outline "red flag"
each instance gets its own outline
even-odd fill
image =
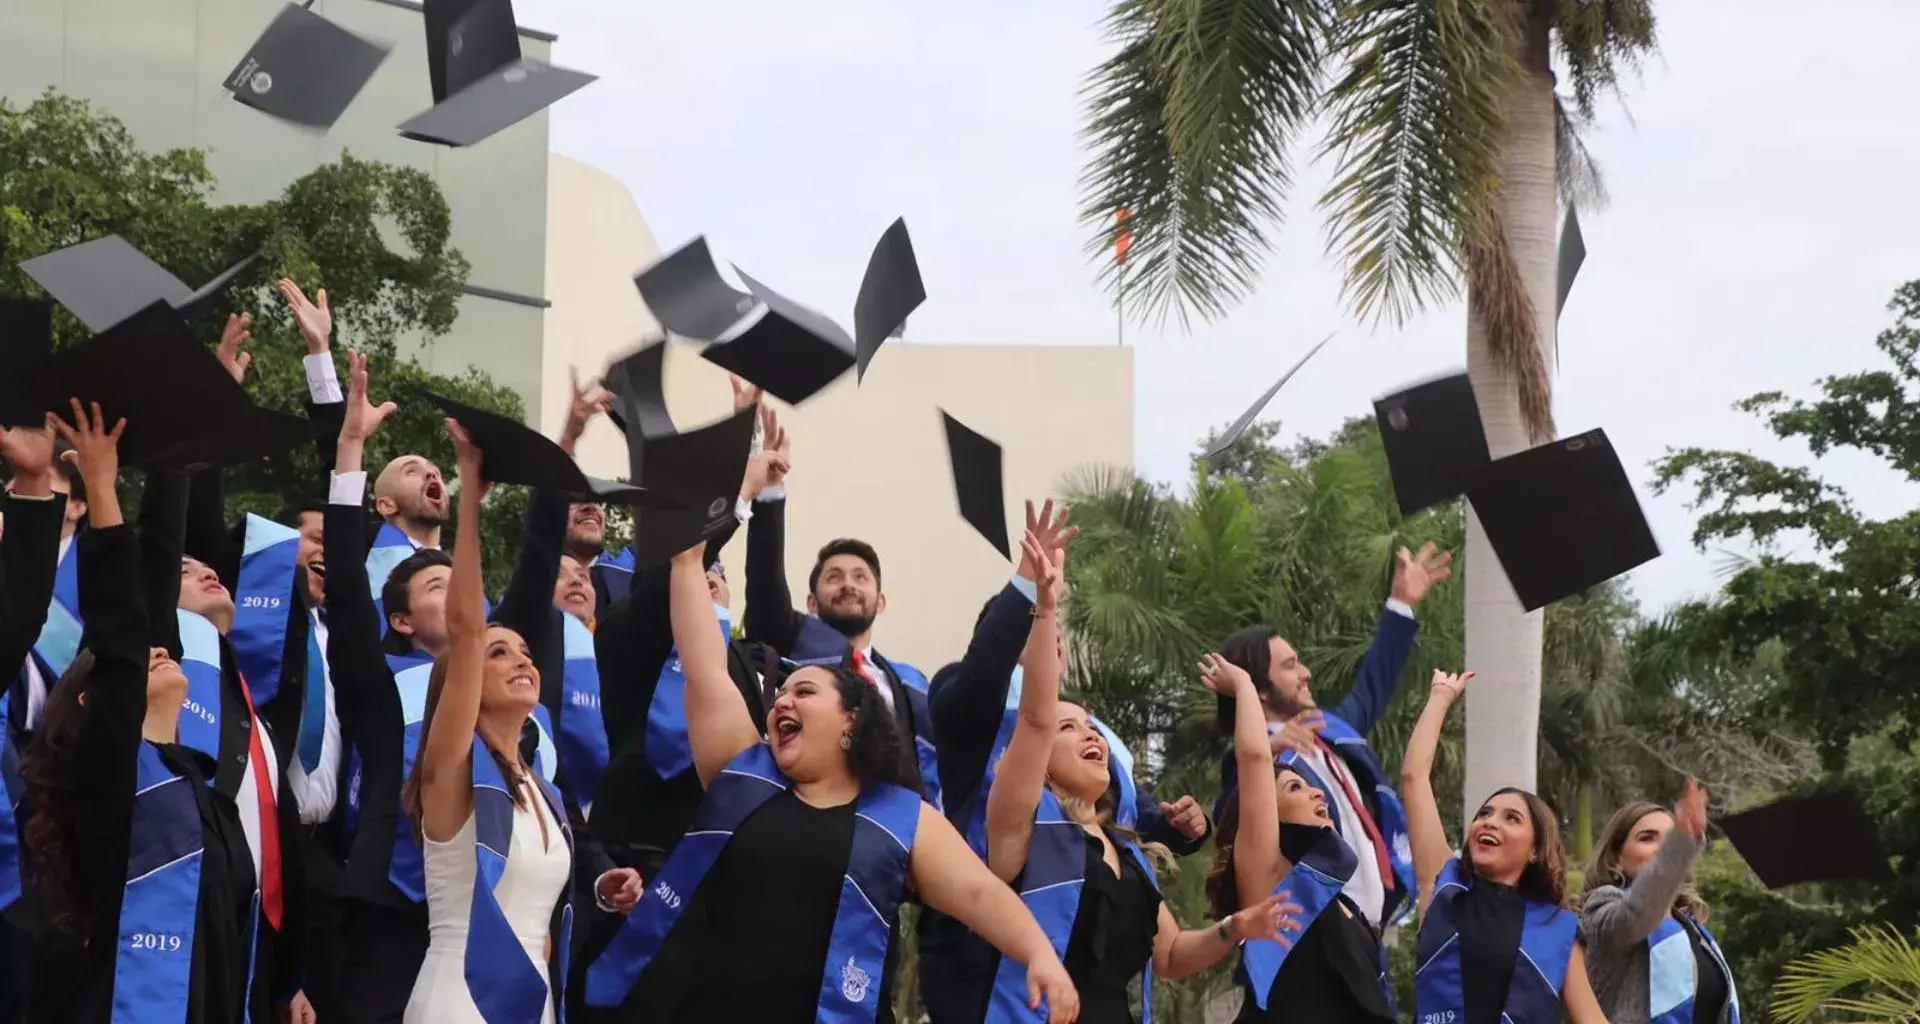
[[[1128,226],[1131,218],[1131,211],[1127,208],[1120,208],[1116,213],[1116,223],[1117,231],[1115,243],[1115,257],[1117,262],[1124,263],[1128,256],[1131,244],[1131,232]]]

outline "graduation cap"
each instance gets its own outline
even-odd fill
[[[1467,494],[1491,545],[1525,609],[1531,611],[1597,585],[1657,557],[1660,553],[1628,478],[1603,430],[1595,430],[1492,461],[1479,472]]]
[[[1563,309],[1572,286],[1586,255],[1586,249],[1575,209],[1569,205],[1564,221],[1558,246],[1557,267],[1557,294],[1556,319]]]
[[[1433,380],[1374,402],[1377,424],[1401,512],[1408,516],[1466,493],[1479,472],[1491,460],[1477,401],[1467,374]]]
[[[103,332],[156,302],[166,302],[180,319],[192,319],[207,311],[241,273],[261,257],[259,251],[250,255],[195,291],[117,235],[110,235],[21,262],[19,267],[93,332]]]
[[[1202,454],[1208,462],[1216,459],[1234,444],[1276,394],[1334,335],[1330,334],[1312,348],[1277,381],[1216,439],[1214,444]]]
[[[418,396],[433,403],[464,427],[484,454],[483,473],[489,482],[537,487],[573,500],[638,505],[649,503],[650,497],[640,486],[589,477],[559,445],[517,419],[455,401],[422,388],[416,388]]]
[[[1792,798],[1717,820],[1718,825],[1761,880],[1772,890],[1806,882],[1833,880],[1887,881],[1894,876],[1874,823],[1868,816],[1856,791],[1842,790]]]
[[[693,341],[710,342],[720,338],[752,312],[757,304],[753,295],[735,289],[721,276],[708,244],[702,235],[681,246],[635,277],[635,284],[650,312],[670,332]]]
[[[212,467],[221,467],[280,456],[293,449],[335,432],[337,428],[325,422],[249,404],[220,419],[210,432],[166,448],[153,457],[151,464],[196,471]]]
[[[330,128],[342,115],[388,55],[391,49],[360,37],[299,4],[288,3],[224,81],[234,100],[277,118],[313,128]]]
[[[661,341],[647,346],[616,362],[605,375],[604,385],[615,397],[609,416],[623,433],[628,435],[630,446],[640,441],[632,433],[632,425],[638,423],[642,439],[678,433],[667,409],[663,382],[666,341]]]
[[[207,348],[195,340],[170,304],[160,300],[84,343],[69,346],[19,370],[14,376],[18,387],[40,412],[55,412],[71,420],[70,398],[99,403],[108,424],[123,416],[128,423],[118,449],[123,465],[173,468],[205,460],[206,450],[200,446],[253,421],[254,407],[241,387]]]
[[[41,426],[45,412],[17,386],[14,377],[18,369],[45,357],[52,348],[51,303],[39,300],[0,298],[0,426]]]
[[[1012,560],[1006,520],[1001,449],[998,444],[972,430],[943,410],[942,416],[961,516],[1005,557]]]
[[[758,417],[756,410],[749,407],[713,424],[691,431],[646,440],[643,459],[633,459],[632,474],[650,494],[670,500],[675,507],[648,506],[637,515],[633,547],[636,570],[662,564],[702,539],[714,536],[732,523]],[[630,455],[638,450],[629,433]]]
[[[598,77],[521,56],[517,27],[509,0],[468,0],[461,11],[462,0],[437,0],[426,5],[429,67],[435,105],[399,126],[400,134],[414,140],[457,147],[473,145],[536,114],[593,81]]]
[[[909,315],[925,301],[926,293],[904,218],[899,218],[883,233],[870,258],[855,305],[854,315],[857,365],[857,380],[861,381],[878,348],[888,339],[899,335]]]

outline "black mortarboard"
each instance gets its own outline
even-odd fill
[[[314,441],[337,429],[324,422],[249,404],[219,422],[216,429],[199,437],[168,448],[154,457],[150,463],[195,471],[211,467],[233,465],[281,456],[291,450]]]
[[[1856,792],[1845,789],[1791,798],[1715,821],[1763,883],[1773,890],[1805,882],[1836,880],[1891,881],[1893,874],[1875,825],[1868,816]]]
[[[390,52],[390,48],[369,41],[337,25],[300,4],[287,4],[226,79],[225,85],[236,101],[278,118],[313,128],[329,128],[338,120]]]
[[[690,340],[709,342],[721,337],[756,309],[755,297],[733,288],[720,274],[705,237],[696,237],[636,276],[634,282],[650,312],[670,332]]]
[[[1653,559],[1660,553],[1625,471],[1603,430],[1597,430],[1543,445],[1488,463],[1477,475],[1467,494],[1491,545],[1525,609],[1531,611],[1597,585]]]
[[[764,308],[761,314],[733,336],[704,348],[701,356],[755,384],[789,404],[799,404],[834,382],[856,363],[854,343],[830,318],[779,294],[739,270],[741,278]]]
[[[648,502],[648,495],[638,486],[588,477],[559,445],[517,419],[450,399],[419,388],[419,396],[435,404],[465,428],[483,453],[483,473],[489,482],[536,487],[573,500],[638,505]]]
[[[436,105],[399,126],[400,134],[411,139],[457,147],[473,145],[537,113],[595,80],[596,76],[520,56],[517,30],[509,0],[471,0],[459,14],[452,14],[462,0],[431,4],[436,12],[427,21],[430,78]]]
[[[1464,495],[1490,457],[1479,409],[1468,375],[1462,374],[1434,380],[1374,401],[1377,424],[1401,512],[1409,516],[1434,505]]]
[[[253,404],[211,351],[194,339],[175,311],[166,302],[156,302],[88,341],[66,347],[17,372],[18,387],[43,411],[52,411],[71,421],[70,397],[100,404],[108,424],[124,416],[128,423],[118,449],[124,466],[178,466],[193,458],[196,444],[247,422]]]
[[[260,257],[257,251],[195,291],[117,235],[110,235],[26,260],[20,268],[93,332],[102,332],[158,301],[167,302],[181,318],[190,319],[208,310],[238,275]]]
[[[1277,393],[1334,335],[1330,334],[1311,349],[1280,378],[1215,440],[1214,444],[1203,453],[1203,458],[1211,461],[1223,453],[1240,437]]]
[[[663,341],[645,347],[621,359],[608,370],[603,384],[615,397],[608,414],[621,431],[629,435],[629,444],[648,438],[675,434],[677,429],[668,412],[664,392],[664,360],[667,344]],[[640,438],[633,437],[631,425],[639,424]]]
[[[1586,254],[1583,237],[1575,209],[1570,206],[1565,216],[1558,246],[1557,263],[1557,295],[1556,318],[1563,309],[1577,274],[1584,261]]]
[[[942,415],[961,516],[1005,557],[1011,559],[1005,508],[1002,469],[1002,450],[998,444],[972,430],[943,410]]]
[[[17,386],[15,375],[20,368],[45,357],[52,347],[51,302],[0,297],[0,426],[23,426],[38,427],[43,422],[44,410]]]
[[[633,474],[652,495],[671,500],[678,508],[647,507],[637,514],[633,548],[637,570],[662,564],[703,538],[712,537],[731,522],[750,451],[757,419],[757,411],[750,407],[714,424],[692,431],[646,440],[644,463],[634,465]]]
[[[885,231],[873,250],[854,308],[857,379],[863,381],[865,372],[879,347],[903,325],[910,314],[926,300],[926,293],[905,221],[900,217]]]

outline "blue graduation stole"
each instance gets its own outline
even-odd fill
[[[476,1007],[488,1024],[521,1024],[541,1020],[547,1005],[554,1005],[559,1019],[564,1020],[564,993],[572,916],[570,901],[571,879],[563,888],[555,910],[558,925],[552,932],[557,963],[552,967],[553,991],[527,953],[498,902],[495,891],[504,874],[511,848],[516,809],[514,799],[487,745],[476,734],[472,752],[472,798],[475,833],[476,869],[464,963],[465,979]],[[571,852],[574,840],[556,790],[544,780],[536,785]]]
[[[591,806],[597,789],[597,783],[609,760],[610,749],[601,710],[600,681],[592,632],[574,616],[562,612],[564,649],[563,681],[557,734],[558,758],[565,770],[568,782],[583,808]]]
[[[1378,809],[1375,822],[1387,847],[1388,858],[1397,883],[1382,913],[1383,930],[1404,921],[1415,907],[1418,882],[1414,869],[1405,808],[1365,738],[1348,723],[1334,715],[1323,713],[1324,727],[1322,735],[1352,775],[1362,798],[1369,789],[1374,793]],[[1328,811],[1337,828],[1360,827],[1360,823],[1341,823],[1336,801],[1332,799],[1337,782],[1320,778],[1312,766],[1295,751],[1288,748],[1275,761],[1293,767],[1310,784],[1328,795]]]
[[[419,549],[403,531],[389,523],[383,522],[366,557],[365,566],[370,590],[382,634],[387,630],[387,620],[381,595],[382,589],[396,566]]]
[[[648,763],[663,780],[677,777],[694,765],[688,736],[685,705],[685,678],[677,647],[674,647],[662,669],[649,706],[646,730],[645,753]],[[732,624],[729,610],[716,605],[715,610],[719,626],[725,636],[731,637]],[[601,734],[604,743],[604,728]]]
[[[1559,1021],[1561,994],[1577,935],[1578,915],[1557,906],[1528,900],[1523,929],[1505,1005],[1505,1019],[1514,1024],[1554,1024]],[[1457,927],[1453,916],[1454,902],[1476,882],[1456,857],[1446,862],[1436,880],[1433,896],[1416,944],[1416,1021],[1458,1021],[1465,1015]]]
[[[235,592],[235,620],[229,637],[239,669],[249,685],[256,707],[265,705],[275,697],[282,680],[288,624],[296,574],[300,536],[298,531],[251,513],[245,519],[243,550]]]
[[[203,845],[202,826],[195,798],[183,779],[167,766],[153,745],[143,742],[137,760],[137,788],[133,804],[127,879],[120,916],[113,985],[113,1021],[120,1024],[176,1024],[188,1014]],[[249,953],[247,986],[251,991],[259,896],[256,888],[246,943]]]
[[[1303,908],[1295,926],[1286,933],[1295,943],[1339,897],[1357,866],[1357,854],[1332,828],[1316,828],[1321,834],[1298,863],[1277,884],[1273,892],[1287,891],[1291,901]],[[1267,1009],[1270,992],[1290,952],[1290,948],[1274,940],[1249,940],[1243,947],[1243,963],[1255,1005],[1263,1011]]]
[[[878,1013],[885,959],[908,878],[910,851],[915,839],[922,800],[918,794],[885,784],[865,788],[858,799],[851,853],[834,922],[815,1020],[829,1024],[871,1024]],[[759,806],[790,787],[765,743],[755,743],[740,754],[712,781],[691,826],[602,955],[586,969],[587,1004],[598,1007],[619,1007],[656,954],[736,830]]]
[[[907,699],[913,725],[915,750],[921,773],[925,797],[937,810],[943,807],[938,771],[937,749],[932,738],[930,709],[928,704],[929,682],[921,671],[907,663],[888,661],[905,688],[894,696]],[[844,666],[851,650],[849,639],[815,616],[805,616],[794,642],[794,649],[785,661],[789,668],[817,665]]]
[[[1693,1024],[1695,1000],[1698,988],[1697,962],[1686,926],[1671,916],[1663,919],[1648,938],[1649,968],[1649,1018],[1652,1024]],[[1688,924],[1699,931],[1701,939],[1727,980],[1732,1024],[1740,1024],[1739,1004],[1733,976],[1712,934],[1696,920],[1689,918]]]
[[[33,655],[38,662],[47,685],[50,689],[63,674],[77,655],[81,643],[84,625],[79,613],[80,608],[77,573],[78,540],[77,535],[68,546],[57,567],[52,600],[49,605],[47,618],[33,649]]]
[[[320,642],[319,613],[310,610],[307,640],[307,666],[301,723],[297,745],[297,756],[304,772],[310,774],[317,770],[324,745],[327,721],[326,700],[330,679],[326,653]]]
[[[630,548],[624,548],[616,554],[599,556],[591,570],[605,587],[608,604],[615,602],[630,594],[635,568],[635,556]]]
[[[223,703],[223,673],[219,632],[211,621],[193,612],[179,608],[177,618],[183,653],[179,664],[188,681],[188,691],[178,719],[178,738],[180,743],[208,755],[218,762],[221,756],[221,715]]]
[[[1016,882],[1020,896],[1048,936],[1056,954],[1064,960],[1076,918],[1086,867],[1086,831],[1066,814],[1051,790],[1043,788],[1037,810],[1026,864]],[[1039,1010],[1029,1009],[1025,966],[1003,955],[996,970],[985,1022],[1046,1022],[1048,1010],[1044,1002]],[[1153,978],[1151,955],[1143,966],[1141,1024],[1152,1024]],[[1134,843],[1115,837],[1125,856],[1133,857],[1149,880],[1158,888],[1156,871],[1142,850]]]
[[[23,892],[20,804],[27,792],[19,770],[19,755],[8,716],[11,691],[0,691],[0,911],[10,907],[20,898]]]
[[[560,764],[557,746],[554,741],[555,730],[550,713],[544,704],[536,703],[530,716],[536,727],[537,741],[533,766],[535,773],[544,781],[551,784],[555,782]]]

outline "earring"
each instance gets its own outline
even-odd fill
[[[844,751],[850,750],[853,744],[852,738],[850,730],[844,732],[840,738],[839,743],[840,748]]]

